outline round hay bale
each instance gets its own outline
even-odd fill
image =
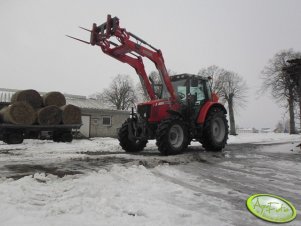
[[[0,114],[3,121],[3,122],[15,124],[19,124],[30,125],[34,123],[35,121],[36,115],[34,110],[32,106],[27,103],[23,102],[16,102],[1,110]]]
[[[42,98],[39,93],[36,90],[30,89],[26,90],[22,90],[15,93],[13,95],[11,99],[11,103],[20,102],[25,102],[31,105],[34,109],[41,108],[42,106]]]
[[[37,123],[41,125],[53,125],[60,124],[62,120],[62,110],[58,107],[53,105],[51,106],[47,106],[38,110],[37,113]]]
[[[81,111],[79,107],[70,104],[61,107],[62,113],[62,123],[65,124],[81,124]]]
[[[46,106],[50,106],[52,105],[60,107],[66,105],[66,101],[65,97],[62,93],[58,92],[49,92],[42,96],[43,101],[43,105]]]
[[[4,106],[6,107],[1,108],[0,113],[0,121],[1,123],[4,122],[4,114],[8,106]]]

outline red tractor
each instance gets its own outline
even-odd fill
[[[219,151],[224,148],[228,138],[228,126],[226,116],[227,112],[223,105],[218,102],[218,98],[216,94],[212,93],[210,86],[210,78],[189,74],[169,75],[165,66],[164,59],[161,50],[152,46],[137,36],[127,31],[119,26],[119,18],[108,15],[106,22],[98,26],[94,23],[91,31],[90,42],[83,41],[76,38],[73,38],[88,44],[100,46],[104,53],[124,63],[128,64],[134,68],[139,76],[143,87],[150,99],[150,101],[138,104],[136,113],[132,110],[131,117],[124,122],[118,133],[118,137],[121,147],[127,152],[133,153],[142,151],[146,145],[149,139],[156,139],[156,143],[160,152],[164,155],[178,154],[187,148],[192,139],[199,141],[206,150]],[[161,82],[159,88],[147,74],[143,62],[142,57],[146,57],[154,63],[158,71]],[[113,42],[113,38],[118,41]]]

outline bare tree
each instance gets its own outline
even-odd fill
[[[98,99],[105,104],[112,106],[118,110],[127,110],[132,106],[136,104],[137,98],[134,87],[132,83],[132,81],[128,75],[119,75],[114,78],[109,87],[110,88],[104,89],[104,91],[103,92],[97,95],[97,100]]]
[[[234,110],[244,106],[245,106],[246,98],[246,94],[248,89],[246,83],[241,76],[240,76],[236,73],[228,71],[224,71],[223,73],[218,76],[215,80],[213,88],[213,91],[217,93],[219,97],[225,101],[227,103],[228,107],[229,114],[230,128],[230,134],[232,135],[236,135],[235,123]]]
[[[299,108],[296,112],[295,110],[295,115],[299,117],[296,118],[299,118],[299,128],[301,128],[301,58],[298,58],[290,60],[288,62],[290,65],[287,67],[283,68],[283,72],[284,70],[291,79],[292,79],[295,90],[297,95],[295,97],[297,101],[296,102],[297,104],[295,105],[299,105]]]
[[[213,90],[213,87],[215,79],[216,78],[221,75],[225,73],[226,71],[223,69],[215,65],[212,65],[206,68],[202,68],[204,69],[199,70],[198,75],[200,75],[206,77],[210,77],[211,79],[211,87]]]
[[[272,59],[270,59],[268,63],[261,72],[263,81],[262,88],[263,92],[270,90],[273,98],[282,106],[285,102],[285,107],[289,109],[290,127],[289,125],[290,130],[290,134],[296,133],[295,125],[295,121],[294,106],[297,100],[296,89],[295,84],[291,77],[282,69],[288,66],[288,62],[287,61],[291,59],[300,57],[301,53],[295,52],[291,49],[287,50],[283,50],[275,54]]]
[[[211,78],[210,81],[210,87],[214,93],[218,94],[220,91],[219,89],[222,87],[217,86],[216,83],[217,78],[226,74],[227,72],[226,70],[222,68],[215,65],[212,65],[206,68],[202,68],[204,69],[199,70],[198,75],[202,75],[200,76]],[[219,100],[222,104],[226,104],[226,100],[222,98],[219,99]]]
[[[139,103],[149,101],[150,99],[147,92],[145,91],[147,90],[144,90],[142,85],[141,82],[139,82],[135,85],[135,89],[137,94],[137,102]]]

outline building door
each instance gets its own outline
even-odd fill
[[[81,131],[79,132],[85,136],[85,137],[89,138],[90,136],[90,116],[84,116],[82,115],[81,117],[82,121],[82,125],[79,131]]]

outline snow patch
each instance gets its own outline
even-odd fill
[[[153,173],[142,166],[132,166],[127,168],[122,166],[114,166],[109,170],[101,170],[98,172],[93,172],[81,177],[73,176],[67,176],[63,178],[58,178],[52,175],[38,174],[31,176],[24,177],[16,181],[10,180],[2,180],[0,187],[0,218],[3,225],[104,225],[224,225],[231,225],[215,217],[205,208],[199,208],[195,205],[201,201],[196,199],[203,199],[207,202],[202,195],[195,196],[194,192],[155,176]],[[169,169],[164,167],[157,170]]]
[[[301,137],[299,134],[295,134],[291,135],[286,133],[247,133],[243,134],[239,134],[235,136],[230,135],[229,137],[228,144],[250,143],[257,144],[279,143],[286,142],[301,142]]]

